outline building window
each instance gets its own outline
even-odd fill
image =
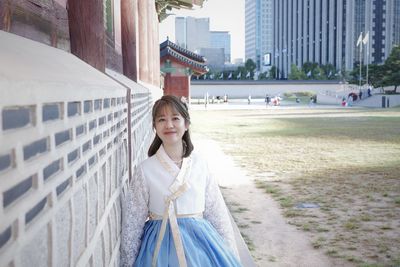
[[[113,10],[114,4],[114,0],[104,0],[103,4],[104,6],[104,24],[107,41],[107,42],[110,46],[114,47],[114,8]]]

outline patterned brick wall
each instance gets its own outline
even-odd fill
[[[147,147],[152,138],[151,123],[151,108],[153,100],[150,90],[131,82],[137,87],[130,90],[123,86],[119,89],[75,88],[68,90],[37,90],[32,98],[32,88],[21,86],[18,90],[2,87],[0,101],[0,253],[0,266],[119,266],[120,219],[120,194],[129,181],[129,169],[134,170],[137,163],[145,157]],[[129,165],[129,148],[131,152],[131,165]]]

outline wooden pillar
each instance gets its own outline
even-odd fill
[[[11,4],[10,0],[0,0],[0,30],[6,31],[9,32],[11,27],[11,12],[12,14],[11,8]]]
[[[157,13],[156,11],[155,13],[153,33],[154,55],[153,58],[154,65],[153,66],[154,71],[153,74],[153,84],[158,87],[160,87],[160,54],[159,35],[159,25]]]
[[[155,12],[156,14],[155,7],[155,2],[153,1],[147,1],[148,5],[147,16],[148,20],[147,31],[148,44],[147,48],[148,54],[148,82],[153,85],[154,68],[153,70],[154,62],[154,52],[155,54],[154,48],[154,44],[153,46],[154,41],[153,36],[154,38],[154,30],[156,22],[155,19]]]
[[[148,45],[148,33],[147,35],[148,29],[148,11],[147,13],[148,7],[148,1],[140,0],[138,2],[138,8],[139,30],[139,78],[141,81],[148,82],[148,55],[147,51]]]
[[[139,65],[138,54],[138,43],[139,39],[138,34],[138,0],[121,0],[121,24],[122,46],[123,68],[123,74],[128,77],[134,81],[138,81],[138,69]]]
[[[103,72],[105,71],[105,34],[103,18],[103,0],[69,0],[67,5],[69,24],[70,36],[71,52],[92,66]]]

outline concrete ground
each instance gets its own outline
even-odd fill
[[[252,99],[249,105],[247,99],[232,99],[227,102],[229,103],[223,103],[222,101],[219,103],[216,102],[205,105],[203,98],[200,103],[196,100],[192,100],[190,107],[190,109],[195,110],[219,110],[242,109],[292,109],[308,107],[313,108],[355,108],[353,107],[343,107],[339,105],[326,105],[316,104],[310,105],[307,103],[297,103],[290,101],[282,101],[281,105],[277,106],[269,105],[267,106],[264,101],[264,99]]]

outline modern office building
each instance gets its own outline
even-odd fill
[[[193,52],[199,52],[201,48],[210,48],[210,27],[209,18],[180,17],[175,17],[175,43],[184,48]]]
[[[224,62],[231,62],[231,37],[229,32],[227,31],[210,31],[210,48],[221,49],[221,47],[224,51]]]
[[[361,60],[363,64],[374,63],[383,63],[390,53],[394,45],[400,44],[400,1],[396,0],[311,0],[304,1],[298,0],[246,0],[246,58],[253,58],[259,67],[263,65],[263,55],[271,52],[270,60],[279,70],[278,74],[279,78],[287,78],[292,63],[300,67],[306,62],[315,62],[319,64],[333,64],[337,70],[352,70]],[[273,23],[272,31],[269,20],[263,19],[266,15]],[[360,35],[362,42],[357,45]],[[267,33],[273,32],[272,36]]]
[[[245,59],[251,59],[256,63],[257,69],[263,71],[271,65],[271,55],[273,52],[273,29],[274,31],[273,22],[274,17],[273,14],[273,0],[245,0]]]
[[[228,31],[210,31],[210,22],[209,18],[179,17],[175,18],[175,41],[179,46],[203,56],[208,60],[208,64],[211,69],[219,70],[224,68],[224,62],[231,62],[231,37]]]
[[[179,46],[184,48],[187,49],[186,33],[187,32],[186,27],[186,18],[184,17],[176,17],[175,20],[175,43]]]
[[[400,0],[374,0],[371,7],[372,11],[372,18],[367,18],[371,23],[367,29],[373,33],[372,37],[371,48],[371,54],[372,62],[380,63],[384,61],[389,55],[394,45],[400,45]]]
[[[206,63],[210,70],[219,71],[223,69],[224,69],[225,59],[224,49],[222,48],[200,48],[199,54],[205,58],[206,59]]]

